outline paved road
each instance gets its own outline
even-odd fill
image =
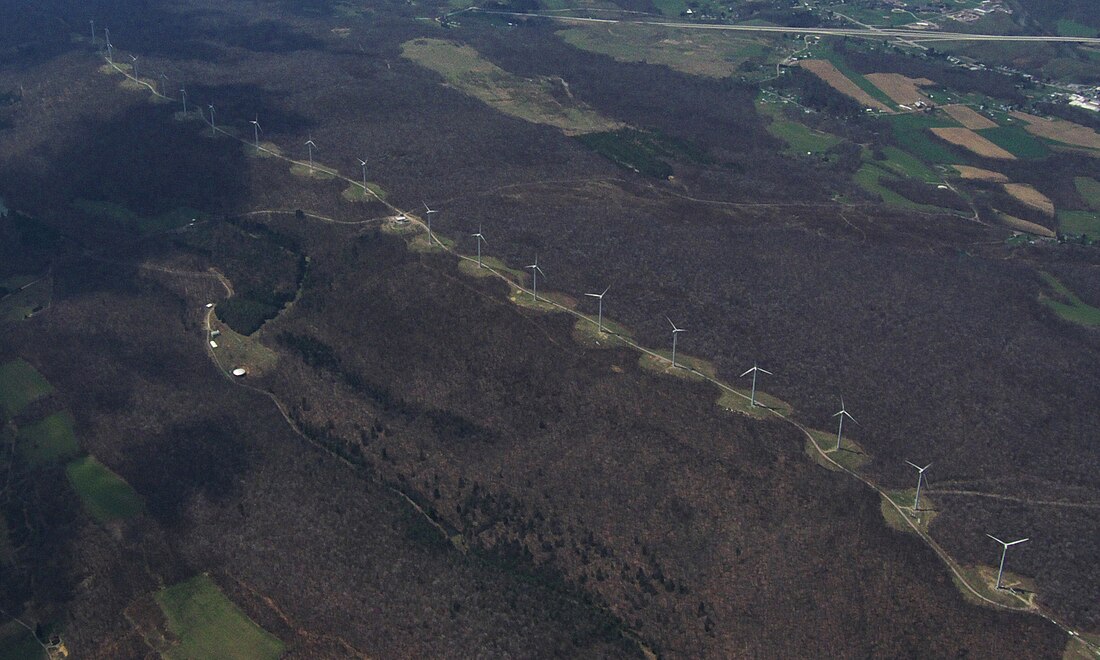
[[[792,33],[855,37],[881,39],[885,37],[929,41],[990,41],[1013,42],[1066,43],[1100,45],[1100,37],[1086,37],[1030,35],[999,35],[944,32],[889,28],[810,28],[775,26],[711,24],[629,19],[612,19],[487,10],[472,7],[465,11],[521,17],[542,18],[565,22],[610,24],[627,23],[636,23],[683,29],[755,32]]]

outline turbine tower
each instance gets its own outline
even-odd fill
[[[1026,538],[1007,543],[989,534],[985,534],[990,538],[1002,545],[1002,554],[999,567],[996,584],[996,589],[1002,589],[1002,578],[1006,554],[1008,547],[1028,541],[1030,538]]]
[[[259,132],[262,132],[262,129],[258,121],[258,115],[256,115],[255,119],[249,121],[254,127],[254,142],[255,148],[258,154],[260,152],[260,148],[258,138]]]
[[[585,296],[596,298],[598,301],[598,333],[603,333],[604,332],[602,324],[602,302],[605,295],[610,288],[610,284],[603,292],[598,294],[594,293],[586,293]]]
[[[669,317],[666,318],[672,327],[672,350],[671,361],[673,369],[677,366],[676,359],[677,335],[682,332],[686,332],[686,329],[679,328],[673,323]]]
[[[167,85],[168,79],[166,75],[162,71],[159,75],[160,83],[160,96],[167,98],[166,94],[167,90]]]
[[[367,175],[366,170],[367,160],[359,158],[357,160],[361,166],[362,172],[362,184],[364,192],[365,197],[368,191],[367,184]]]
[[[308,149],[309,153],[309,165],[310,173],[312,173],[314,168],[312,150],[316,146],[312,139],[311,134],[305,145]]]
[[[212,137],[216,137],[215,113],[215,109],[213,104],[209,104],[210,116],[210,122],[212,130]]]
[[[839,451],[841,448],[841,441],[843,428],[844,418],[847,417],[853,422],[859,424],[846,410],[843,399],[841,396],[841,409],[832,416],[839,417],[839,421],[837,439],[835,451]]]
[[[772,372],[759,368],[755,362],[754,366],[740,375],[741,378],[751,373],[752,375],[752,383],[750,399],[750,407],[756,407],[755,395],[757,378],[758,373],[763,373],[769,375],[774,375]]]
[[[431,215],[439,212],[439,209],[431,209],[422,199],[422,202],[425,208],[425,217],[427,226],[428,234],[429,246],[433,239],[432,229],[431,224]]]
[[[179,91],[181,95],[183,111],[183,114],[186,115],[188,111],[187,108],[187,97],[185,87],[182,85]]]
[[[470,235],[477,239],[477,259],[478,267],[481,268],[483,267],[482,262],[481,250],[481,246],[483,242],[487,242],[484,237],[482,231],[481,225],[479,225],[479,229],[477,233]]]
[[[108,61],[113,65],[113,45],[111,45],[109,28],[104,27],[105,37],[105,47],[107,51]]]
[[[545,278],[545,274],[539,266],[537,260],[537,254],[533,264],[525,267],[531,270],[533,279],[532,296],[533,301],[538,301],[537,290],[537,279],[539,274],[542,274]]]
[[[90,19],[89,21],[91,28],[91,42],[94,47],[96,42],[96,38],[95,25],[94,19]]]
[[[129,55],[132,63],[131,65],[132,67],[132,77],[136,80],[138,80],[138,73],[136,67],[136,62],[138,61],[138,57],[132,54]]]
[[[917,470],[918,470],[918,483],[913,507],[915,511],[919,511],[919,503],[923,480],[924,472],[933,464],[931,463],[923,467],[921,467],[907,460],[906,463]]]

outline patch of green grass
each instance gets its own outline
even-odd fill
[[[837,471],[837,466],[825,459],[815,447],[820,447],[830,459],[849,470],[856,471],[870,461],[870,456],[856,443],[851,440],[846,434],[842,439],[840,449],[836,450],[836,432],[831,432],[811,429],[812,440],[807,438],[805,445],[805,452],[816,462],[830,470]]]
[[[526,282],[527,277],[527,273],[516,269],[511,268],[501,260],[491,256],[483,255],[482,260],[483,268],[479,268],[476,260],[472,257],[469,259],[461,259],[459,262],[459,269],[465,274],[476,277],[487,277],[494,276],[493,270],[504,275],[513,281],[522,283]]]
[[[53,392],[53,388],[35,368],[21,358],[0,365],[0,410],[8,417],[16,415],[32,402]]]
[[[1074,181],[1078,193],[1088,206],[1094,210],[1100,211],[1100,182],[1090,177],[1075,177]]]
[[[585,319],[578,319],[574,325],[573,334],[574,339],[581,345],[587,348],[605,349],[627,345],[623,342],[622,337],[632,337],[631,333],[623,326],[606,318],[603,319],[603,332],[600,332],[595,318],[591,320]]]
[[[1049,156],[1051,152],[1043,142],[1033,136],[1019,125],[1012,125],[975,131],[980,135],[1009,152],[1018,158],[1027,159],[1040,159]]]
[[[792,414],[793,408],[790,404],[762,391],[757,390],[755,398],[757,405],[752,407],[750,399],[751,395],[751,389],[737,389],[733,392],[723,389],[716,403],[724,409],[760,419],[769,419],[774,417],[772,410],[776,411],[785,416]]]
[[[334,171],[316,164],[311,169],[309,164],[301,164],[295,163],[290,168],[291,173],[300,176],[322,180],[330,180],[336,178]]]
[[[703,359],[677,352],[675,368],[671,363],[671,350],[658,349],[654,351],[659,357],[646,353],[641,354],[639,360],[639,366],[646,370],[669,375],[689,380],[702,381],[716,377],[717,371],[713,364]]]
[[[1043,302],[1065,320],[1089,327],[1100,326],[1100,309],[1086,304],[1063,284],[1053,276],[1045,272],[1039,273],[1043,279],[1054,291],[1057,297],[1040,296]]]
[[[85,456],[69,463],[66,467],[66,473],[71,485],[79,495],[90,514],[98,521],[102,523],[129,518],[136,515],[142,511],[143,505],[141,498],[123,479],[103,465],[92,456]]]
[[[163,651],[162,655],[169,660],[190,660],[205,658],[262,660],[279,658],[284,650],[284,643],[264,630],[249,618],[223,594],[216,584],[206,575],[201,575],[162,590],[155,595],[155,600],[164,612],[169,630],[179,643]]]
[[[888,95],[868,80],[861,74],[849,67],[843,57],[834,51],[830,49],[823,52],[823,58],[831,62],[840,72],[873,98],[879,101],[889,108],[897,110],[898,106]]]
[[[841,142],[841,138],[831,134],[814,130],[802,124],[787,118],[778,105],[764,102],[757,102],[757,108],[761,113],[770,117],[771,121],[767,128],[770,134],[786,143],[790,151],[798,154],[823,152]]]
[[[925,162],[938,164],[971,163],[971,157],[955,151],[933,137],[927,129],[935,127],[956,127],[961,125],[949,118],[935,114],[911,113],[885,116],[883,120],[890,123],[897,144],[904,151],[914,155]]]
[[[98,201],[83,199],[78,199],[72,203],[74,208],[94,216],[114,222],[131,228],[143,234],[172,230],[186,225],[193,219],[202,219],[206,216],[196,209],[180,207],[152,216],[143,216],[120,204],[108,201]]]
[[[368,181],[367,186],[372,194],[368,194],[363,188],[361,184],[351,184],[342,192],[342,196],[345,200],[355,202],[364,201],[368,202],[386,199],[386,192],[377,184]]]
[[[883,161],[876,161],[877,164],[903,176],[920,180],[926,183],[935,184],[942,181],[942,176],[912,155],[891,145],[883,149],[887,159]]]
[[[1093,238],[1100,237],[1100,213],[1088,211],[1078,211],[1058,210],[1057,215],[1059,229],[1063,234],[1086,235]]]
[[[48,416],[37,422],[23,426],[18,430],[17,443],[21,454],[31,465],[41,465],[73,456],[79,452],[79,445],[76,438],[73,419],[70,413],[63,411]]]
[[[667,178],[673,174],[673,169],[668,161],[683,158],[693,162],[704,163],[709,160],[701,150],[683,141],[654,132],[625,128],[620,130],[591,133],[580,135],[575,138],[585,146],[622,167],[655,178]]]
[[[884,177],[893,177],[890,173],[874,164],[866,163],[856,172],[853,178],[858,185],[871,194],[879,197],[885,203],[891,205],[913,210],[936,212],[950,212],[938,207],[916,203],[880,184],[880,179]]]
[[[1061,36],[1074,37],[1096,37],[1098,33],[1096,29],[1073,20],[1064,18],[1056,21],[1055,26],[1057,34]]]

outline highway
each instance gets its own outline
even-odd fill
[[[1100,46],[1100,37],[1051,36],[1039,35],[1001,35],[946,32],[890,28],[825,28],[715,24],[629,19],[598,18],[489,10],[470,6],[466,11],[526,18],[543,18],[562,22],[579,23],[614,24],[632,23],[680,29],[710,30],[763,33],[806,34],[876,39],[895,38],[917,41],[989,41],[1012,42],[1069,43]]]

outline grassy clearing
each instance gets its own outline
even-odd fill
[[[41,465],[73,456],[79,453],[79,445],[76,438],[73,419],[70,413],[65,411],[52,414],[35,423],[22,426],[18,431],[17,442],[21,454],[31,465]]]
[[[93,216],[129,227],[144,234],[170,230],[185,226],[193,219],[204,219],[206,215],[196,209],[185,207],[178,207],[154,216],[143,216],[120,204],[108,201],[99,201],[83,199],[78,199],[73,202],[74,208]]]
[[[1073,20],[1069,19],[1058,19],[1055,24],[1055,28],[1058,35],[1070,37],[1096,37],[1098,33],[1096,29]]]
[[[936,114],[911,113],[888,116],[885,120],[890,123],[896,141],[904,151],[915,155],[923,161],[938,164],[967,163],[967,159],[960,158],[955,151],[930,137],[927,129],[938,127],[959,127],[958,123],[949,118]]]
[[[768,132],[788,145],[788,152],[803,154],[807,152],[824,152],[842,141],[840,137],[828,133],[817,131],[786,117],[780,106],[763,101],[758,101],[756,105],[758,112],[772,119],[767,128]]]
[[[1047,146],[1033,136],[1020,126],[1012,125],[977,131],[978,134],[1017,157],[1023,159],[1040,159],[1049,156],[1051,152]]]
[[[258,338],[243,335],[235,331],[218,319],[215,315],[211,315],[211,329],[219,332],[218,336],[211,339],[217,343],[218,347],[212,349],[217,357],[220,364],[228,370],[243,366],[251,376],[260,376],[272,370],[278,362],[278,353],[263,345]]]
[[[250,143],[242,145],[246,155],[255,158],[272,158],[283,155],[277,144],[271,142],[261,141],[260,144],[261,149],[257,149],[253,143]]]
[[[418,38],[402,44],[402,56],[442,75],[447,83],[501,112],[530,122],[554,126],[571,135],[616,130],[623,127],[621,123],[604,117],[586,105],[574,99],[566,82],[560,78],[544,76],[525,78],[512,74],[483,59],[477,51],[468,46],[445,40]]]
[[[432,237],[429,241],[428,233],[426,231],[413,236],[408,243],[408,248],[413,251],[422,253],[435,252],[445,252],[444,247],[440,247],[440,242],[448,249],[453,249],[456,243],[451,239],[441,235],[433,230]]]
[[[40,644],[36,641],[32,633],[14,621],[9,621],[0,626],[0,660],[46,660],[47,654]]]
[[[600,332],[594,317],[591,321],[586,319],[577,319],[572,334],[573,338],[583,347],[597,349],[615,348],[626,345],[622,338],[632,336],[629,330],[617,323],[604,318],[603,323],[604,331]]]
[[[671,351],[655,350],[659,358],[647,353],[642,353],[639,358],[639,366],[645,370],[658,373],[670,375],[688,380],[705,381],[707,377],[714,378],[718,375],[713,364],[703,359],[683,354],[678,351],[676,357],[676,367],[671,367]]]
[[[159,591],[154,598],[164,612],[169,630],[178,642],[162,652],[162,656],[171,660],[190,660],[198,658],[242,659],[278,659],[284,651],[284,643],[258,626],[228,599],[207,575],[199,576]]]
[[[1100,647],[1100,634],[1083,633],[1078,637],[1070,637],[1063,653],[1062,660],[1096,660],[1097,654],[1088,647],[1085,640],[1094,647]]]
[[[743,414],[759,419],[768,419],[774,417],[773,410],[785,416],[792,414],[793,408],[790,404],[766,393],[758,390],[756,394],[756,406],[750,406],[751,389],[735,389],[735,393],[723,389],[717,401],[718,405],[726,410]]]
[[[527,273],[519,270],[508,267],[503,261],[494,257],[483,255],[482,260],[483,268],[479,268],[476,260],[466,259],[461,259],[458,266],[460,271],[467,275],[475,277],[487,277],[494,276],[494,271],[505,276],[511,281],[521,283],[525,283],[527,279]]]
[[[1088,206],[1093,210],[1100,211],[1100,183],[1095,179],[1088,177],[1075,177],[1074,181],[1078,193]]]
[[[968,584],[983,597],[1006,607],[1024,610],[1029,609],[1028,604],[1033,602],[1035,587],[1034,582],[1006,571],[1002,577],[1002,585],[1009,588],[996,589],[997,568],[992,566],[961,566],[956,566]],[[975,604],[988,605],[985,601],[978,598],[968,589],[957,581],[960,579],[952,574],[954,581],[967,600]]]
[[[1100,326],[1100,309],[1086,304],[1063,284],[1053,276],[1042,271],[1041,275],[1044,281],[1054,290],[1056,297],[1049,297],[1041,294],[1040,300],[1065,320],[1089,327],[1095,327]]]
[[[864,163],[852,179],[862,188],[871,194],[880,198],[884,203],[912,210],[945,213],[950,213],[951,211],[934,206],[916,203],[879,183],[882,178],[894,178],[892,174],[884,169],[872,163]]]
[[[901,531],[912,532],[912,528],[905,522],[907,520],[913,522],[923,531],[927,533],[929,526],[938,513],[932,500],[922,491],[920,506],[920,511],[914,511],[913,506],[916,490],[915,488],[901,490],[889,491],[881,503],[881,511],[889,526]],[[890,502],[898,505],[902,510],[901,514]]]
[[[942,176],[912,155],[891,145],[882,149],[888,159],[881,161],[877,161],[877,164],[903,176],[919,180],[931,184],[942,182]]]
[[[66,467],[66,474],[73,488],[79,495],[90,514],[99,522],[103,523],[130,518],[141,512],[143,508],[143,503],[139,495],[120,477],[91,456],[85,456],[69,463]]]
[[[682,140],[675,139],[655,132],[624,128],[619,130],[593,133],[577,136],[576,139],[588,148],[624,168],[651,177],[663,179],[673,175],[674,171],[668,161],[682,158],[699,163],[706,163],[709,159],[702,151]]]
[[[1063,234],[1084,235],[1091,237],[1100,237],[1100,213],[1091,211],[1076,211],[1058,210],[1057,215],[1059,229]]]
[[[549,312],[558,312],[562,311],[559,307],[550,303],[552,302],[570,309],[576,308],[576,300],[560,292],[540,292],[537,299],[533,298],[532,293],[513,286],[508,299],[519,306],[538,311]]]
[[[330,180],[336,178],[336,171],[329,168],[325,168],[320,165],[315,164],[311,170],[308,164],[301,164],[295,163],[290,168],[290,172],[295,175],[320,180]]]
[[[53,392],[53,388],[35,368],[21,358],[0,365],[0,408],[6,416],[10,417],[17,414],[34,401]]]
[[[820,447],[833,461],[855,472],[870,460],[870,456],[856,443],[852,441],[846,436],[842,438],[840,451],[836,450],[836,437],[835,433],[815,429],[811,429],[812,440],[808,438],[805,444],[805,451],[810,458],[827,469],[838,471],[837,467],[822,457],[815,447]]]
[[[363,188],[361,184],[351,184],[341,194],[344,199],[351,202],[369,202],[386,199],[386,193],[378,184],[368,181],[367,186],[372,194],[368,194]]]
[[[772,59],[773,45],[763,38],[734,36],[695,30],[678,30],[661,27],[624,23],[612,27],[584,25],[558,31],[557,36],[576,48],[609,56],[620,62],[643,62],[648,64],[661,65],[692,75],[720,78],[734,75],[745,62],[752,60],[762,63]]]
[[[53,283],[52,278],[44,278],[20,290],[21,285],[10,287],[6,281],[3,286],[15,292],[0,299],[0,321],[17,321],[24,320],[47,308],[52,303]]]

